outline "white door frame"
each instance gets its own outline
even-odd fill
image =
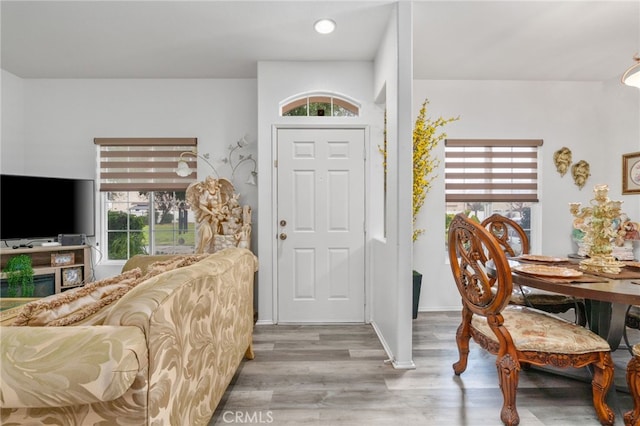
[[[271,178],[272,185],[271,192],[271,212],[272,222],[269,226],[272,243],[272,257],[271,261],[272,271],[272,298],[273,324],[279,324],[278,297],[278,242],[277,238],[278,234],[277,213],[278,213],[277,196],[278,183],[276,162],[278,158],[277,153],[277,141],[278,129],[361,129],[364,131],[365,171],[364,178],[365,201],[364,233],[365,241],[364,248],[365,252],[364,256],[365,266],[363,273],[364,277],[364,301],[365,305],[364,310],[365,317],[364,322],[369,324],[370,320],[371,293],[370,289],[369,268],[370,262],[369,253],[368,222],[369,224],[368,198],[366,194],[368,193],[369,182],[367,178],[369,174],[369,159],[371,158],[369,126],[365,125],[341,125],[340,124],[303,124],[299,125],[283,124],[278,124],[272,125],[271,138],[271,159],[272,157]]]

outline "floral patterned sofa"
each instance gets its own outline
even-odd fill
[[[248,249],[231,248],[212,254],[170,258],[148,265],[157,258],[152,256],[128,262],[120,276],[86,285],[75,294],[67,292],[24,305],[15,325],[1,328],[0,391],[1,425],[47,424],[66,425],[206,425],[244,357],[252,360],[253,304],[253,282],[258,260]],[[102,299],[116,299],[105,305]]]

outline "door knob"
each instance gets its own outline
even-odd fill
[[[280,239],[282,240],[286,240],[287,238],[287,234],[285,233],[281,233],[279,236]]]

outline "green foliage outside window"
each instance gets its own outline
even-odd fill
[[[127,259],[132,256],[138,254],[147,254],[145,235],[142,231],[147,223],[147,216],[142,216],[128,215],[127,213],[116,211],[108,211],[108,259]],[[114,232],[111,230],[122,230],[122,232]]]

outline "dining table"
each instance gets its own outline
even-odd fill
[[[622,262],[624,265],[618,274],[600,272],[584,271],[580,269],[580,258],[537,255],[523,255],[509,260],[512,272],[512,279],[515,291],[519,291],[517,286],[523,286],[584,299],[587,312],[587,324],[590,329],[608,341],[612,351],[618,349],[623,335],[628,308],[632,305],[640,305],[640,262]]]
[[[640,262],[625,262],[619,274],[584,271],[580,269],[580,257],[574,256],[560,257],[528,254],[508,259],[511,267],[514,291],[519,291],[522,286],[526,297],[526,287],[577,297],[585,301],[587,320],[587,327],[605,339],[613,351],[618,349],[624,332],[626,316],[630,305],[640,305]],[[629,407],[623,404],[618,392],[629,393],[628,387],[623,375],[616,375],[612,386],[606,396],[607,403],[614,411],[620,420]],[[591,382],[593,373],[592,368],[571,370],[544,366],[535,368],[586,382]],[[490,263],[487,268],[491,269]]]

